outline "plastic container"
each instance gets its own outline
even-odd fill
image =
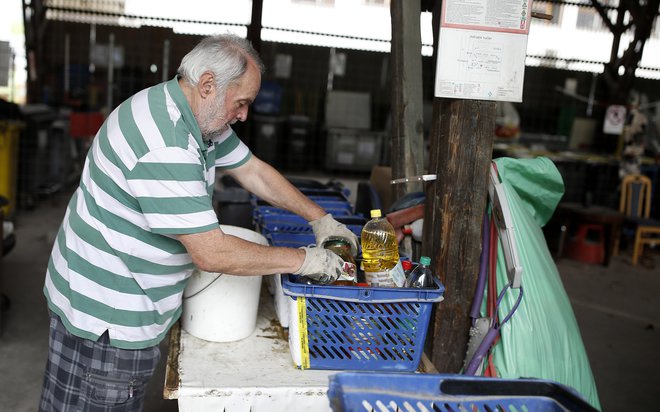
[[[593,412],[598,411],[571,388],[552,381],[537,379],[506,379],[433,374],[343,372],[330,376],[328,395],[333,412],[366,411],[432,411],[443,412],[466,411],[554,411]]]
[[[298,248],[316,244],[315,235],[311,232],[292,233],[282,232],[274,232],[270,233],[266,232],[265,235],[270,242],[271,245],[276,246]]]
[[[259,221],[257,223],[262,233],[278,232],[295,233],[301,232],[306,233],[312,233],[312,226],[302,217],[295,215],[266,214],[259,216]],[[349,230],[359,236],[366,221],[362,216],[338,216],[334,218],[339,222],[345,224]]]
[[[367,283],[380,286],[397,287],[403,286],[405,281],[405,276],[399,260],[398,245],[395,232],[393,227],[381,213],[380,209],[373,209],[371,212],[371,220],[366,223],[361,232],[362,261]]]
[[[56,117],[56,113],[51,107],[44,104],[28,104],[20,106],[25,125],[19,140],[19,160],[17,175],[18,179],[17,186],[18,195],[17,208],[32,209],[38,205],[41,187],[50,176],[47,175],[47,168],[50,154],[54,151],[51,145],[51,126]]]
[[[324,209],[328,213],[329,213],[335,217],[344,216],[352,216],[352,207],[348,202],[340,201],[323,201],[319,200],[315,202]],[[253,213],[255,221],[259,222],[260,217],[271,214],[282,215],[297,216],[293,213],[274,206],[262,205],[255,205]]]
[[[566,247],[566,254],[569,258],[583,262],[593,264],[603,264],[605,257],[605,245],[604,226],[601,224],[580,224],[576,232],[575,236],[571,237]]]
[[[408,278],[408,276],[412,271],[414,269],[413,264],[410,260],[402,260],[402,265],[404,272],[405,275],[406,273],[406,278]]]
[[[264,230],[263,232],[272,246],[277,246],[297,248],[315,244],[316,240],[314,235],[311,231],[311,226],[306,225],[310,227],[310,231],[282,232],[275,231],[271,232]],[[289,319],[290,319],[288,298],[283,293],[281,281],[281,275],[278,274],[267,277],[267,281],[268,291],[272,294],[277,318],[283,328],[289,327]]]
[[[15,121],[0,121],[0,195],[6,198],[9,202],[6,206],[2,207],[5,219],[12,219],[15,211],[17,200],[17,176],[19,156],[19,140],[22,123]]]
[[[302,369],[366,370],[415,371],[421,359],[433,303],[443,300],[444,287],[436,280],[437,289],[383,288],[350,286],[312,285],[292,283],[287,275],[282,275],[282,288],[289,301],[289,346],[294,364]]]
[[[195,270],[184,291],[183,300],[182,326],[185,331],[196,337],[213,342],[228,342],[240,340],[249,336],[255,329],[259,303],[259,299],[262,276],[236,276]],[[220,225],[223,232],[262,245],[268,245],[266,238],[258,233],[247,229],[234,226]]]
[[[311,227],[305,219],[296,215],[286,213],[280,209],[268,207],[268,213],[261,213],[255,208],[255,221],[261,232],[268,240],[271,245],[297,248],[315,244],[316,240]],[[268,291],[272,294],[277,318],[283,328],[289,327],[289,298],[284,295],[282,288],[280,274],[267,277]],[[364,218],[360,216],[343,216],[336,217],[337,221],[346,224],[347,228],[358,236],[365,222]]]
[[[421,288],[434,287],[435,285],[433,280],[434,278],[433,274],[429,266],[431,262],[430,258],[426,256],[422,256],[419,263],[411,272],[407,278],[405,284],[406,287],[417,288]]]

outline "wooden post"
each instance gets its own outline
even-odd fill
[[[437,174],[437,180],[426,188],[425,218],[423,231],[422,254],[432,257],[432,268],[445,286],[444,301],[437,305],[429,329],[431,348],[431,360],[440,373],[458,373],[466,353],[470,323],[469,312],[476,286],[479,269],[481,249],[481,225],[487,197],[488,174],[491,161],[495,127],[495,102],[435,98],[433,105],[433,121],[430,139],[429,173]],[[426,5],[432,10],[434,39],[436,45],[439,33],[441,1],[433,1]],[[436,46],[433,56],[434,74],[438,51]]]
[[[432,268],[445,286],[444,301],[437,305],[434,320],[429,332],[432,340],[432,362],[441,373],[456,373],[460,370],[466,351],[470,323],[469,312],[475,290],[479,269],[481,249],[481,226],[487,198],[487,187],[489,167],[491,161],[495,126],[495,102],[434,98],[429,172],[438,174],[437,181],[427,187],[422,249],[422,254],[432,257]]]
[[[251,21],[248,27],[247,39],[250,41],[254,49],[259,53],[261,52],[261,36],[262,22],[263,0],[252,0]]]
[[[421,49],[420,20],[420,0],[392,0],[390,4],[392,31],[391,53],[392,85],[392,102],[391,106],[392,132],[390,147],[390,151],[392,170],[392,178],[398,178],[423,174],[424,141],[423,134],[422,64]],[[422,190],[422,183],[395,184],[394,191],[394,199],[398,199],[407,193]]]
[[[43,56],[43,39],[46,26],[46,9],[43,0],[23,0],[23,14],[28,77],[27,80],[27,92],[26,97],[27,103],[37,103],[42,101],[42,95],[45,82],[44,77],[47,73],[46,65]]]

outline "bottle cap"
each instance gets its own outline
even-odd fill
[[[381,211],[380,209],[372,209],[370,212],[370,216],[373,218],[381,217],[382,216]]]
[[[429,266],[428,265],[432,262],[431,261],[430,257],[426,256],[421,256],[420,259],[420,264]]]
[[[412,262],[408,260],[404,260],[400,263],[402,263],[402,267],[404,270],[408,270],[412,269]]]

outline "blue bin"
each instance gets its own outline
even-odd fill
[[[328,395],[332,412],[374,411],[428,411],[447,412],[470,411],[554,411],[593,412],[598,411],[574,390],[566,386],[552,381],[536,379],[507,379],[435,374],[389,373],[344,372],[330,376]]]
[[[272,246],[289,247],[297,248],[312,245],[316,243],[315,235],[311,232],[292,233],[280,232],[262,232]]]
[[[312,285],[291,282],[288,275],[282,275],[282,286],[284,294],[294,300],[298,310],[290,312],[289,344],[295,362],[300,369],[315,369],[389,371],[416,371],[421,359],[433,303],[441,301],[444,288],[436,278],[437,289],[363,287],[353,286]]]
[[[258,225],[263,233],[281,232],[296,233],[303,233],[312,232],[312,228],[306,220],[300,216],[294,215],[265,214],[259,217]],[[366,222],[364,218],[360,216],[343,216],[335,218],[337,221],[346,225],[346,227],[360,237],[362,228]]]

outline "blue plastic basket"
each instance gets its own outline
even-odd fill
[[[262,232],[272,246],[288,247],[297,248],[315,244],[316,240],[314,234],[311,232],[291,233],[283,232]]]
[[[296,215],[266,214],[261,216],[257,223],[263,234],[275,232],[301,233],[312,232],[312,226],[303,218]],[[360,236],[362,228],[365,223],[365,219],[360,216],[342,216],[335,219],[341,223],[345,223],[346,227],[358,236]]]
[[[290,310],[289,328],[290,344],[295,363],[302,369],[366,370],[375,371],[389,370],[400,371],[415,371],[420,362],[433,304],[442,300],[444,288],[436,279],[437,289],[395,288],[308,285],[291,282],[288,275],[282,275],[282,286],[284,294],[295,300],[296,310]]]
[[[558,411],[593,412],[597,411],[575,391],[568,387],[552,381],[529,379],[507,379],[430,374],[345,372],[330,376],[328,395],[333,412],[412,411],[456,412],[467,411],[497,412],[502,411]]]
[[[311,198],[321,198],[339,200],[345,200],[347,201],[350,194],[350,190],[341,191],[336,189],[324,189],[302,188],[298,188],[302,193]]]
[[[352,215],[352,209],[350,204],[339,202],[316,202],[327,212],[334,216],[347,216]],[[295,215],[291,212],[274,206],[254,206],[253,215],[257,222],[261,216],[270,214],[283,215]]]

